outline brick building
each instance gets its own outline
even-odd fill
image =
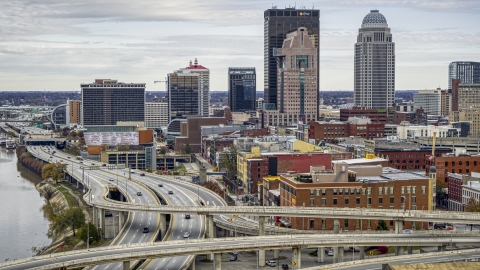
[[[427,123],[427,114],[425,113],[423,108],[420,108],[415,111],[406,112],[396,111],[393,116],[393,123],[398,125],[402,123],[403,122],[408,122],[412,124],[422,125],[426,125]]]
[[[197,117],[193,117],[191,118],[187,118],[185,122],[180,123],[180,137],[175,137],[174,142],[175,143],[174,147],[175,151],[180,152],[184,151],[186,143],[190,146],[192,153],[201,153],[201,127],[206,126],[225,125],[227,122],[225,118],[221,117],[209,117],[205,118]]]
[[[448,183],[448,173],[454,173],[471,175],[472,172],[480,172],[480,156],[471,156],[467,154],[461,154],[457,156],[450,156],[436,157],[433,161],[429,159],[430,155],[425,156],[425,170],[427,175],[430,167],[434,162],[437,172],[437,178],[445,183]]]
[[[378,170],[374,165],[367,169],[365,166],[353,167],[347,168],[347,172],[358,170],[359,174],[355,176],[355,181],[349,176],[347,181],[327,182],[313,180],[315,174],[309,174],[285,175],[279,177],[280,206],[317,207],[350,207],[359,211],[363,208],[392,209],[417,210],[434,210],[434,181],[427,178],[427,177],[390,168],[383,168],[381,175],[361,176]],[[294,217],[282,217],[290,222],[293,229],[316,230],[333,230],[333,219]],[[340,219],[340,229],[345,230],[375,230],[378,220]],[[424,230],[428,228],[428,223],[416,223],[405,221],[404,228],[417,228],[423,226]],[[393,230],[395,225],[393,220],[385,220],[388,227]],[[339,168],[334,168],[334,171],[325,171],[325,174],[337,175]]]
[[[421,170],[425,169],[425,156],[430,155],[432,151],[431,148],[411,149],[394,149],[376,148],[374,151],[375,155],[381,157],[388,158],[389,162],[389,167],[405,170]],[[435,148],[435,156],[440,158],[443,154],[450,153],[453,151],[449,148]]]
[[[310,124],[308,132],[309,136],[309,139],[314,139],[316,144],[323,140],[328,141],[335,139],[348,137],[352,136],[355,137],[359,137],[367,139],[382,138],[384,137],[385,129],[385,123],[372,123],[367,121],[351,122],[326,122],[310,121]],[[360,120],[366,120],[365,118]]]
[[[387,123],[387,111],[384,109],[368,109],[364,107],[355,106],[351,108],[340,109],[340,121],[345,122],[351,117],[366,117],[370,118],[372,123]]]

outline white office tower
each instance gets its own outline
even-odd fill
[[[184,74],[188,72],[198,74],[199,94],[199,116],[208,117],[209,115],[209,76],[210,72],[209,69],[201,65],[199,65],[197,60],[195,57],[194,63],[190,62],[188,67],[180,69]]]
[[[357,39],[355,46],[354,71],[354,99],[355,105],[365,107],[371,109],[386,109],[394,105],[395,91],[395,47],[392,41],[392,36],[385,17],[377,10],[372,10],[369,14],[364,17]]]

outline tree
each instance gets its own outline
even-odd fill
[[[14,137],[15,135],[13,131],[8,131],[7,134],[8,137]]]
[[[76,235],[75,231],[78,227],[79,228],[85,224],[85,215],[81,209],[76,207],[69,209],[63,213],[57,216],[52,224],[52,230],[57,233],[61,233],[65,231],[66,229],[71,228],[74,236]]]
[[[70,137],[74,138],[78,136],[77,132],[73,131],[72,130],[69,134]]]
[[[62,130],[62,136],[67,137],[69,135],[70,131],[71,130],[67,127],[64,127]]]
[[[192,151],[190,145],[188,144],[186,144],[184,150],[186,154],[191,154]]]
[[[385,221],[383,220],[379,220],[379,221],[377,225],[376,230],[388,230],[388,228]]]
[[[165,155],[167,151],[166,151],[165,147],[161,147],[163,148],[160,148],[160,154]]]
[[[90,237],[90,244],[95,241],[97,242],[101,240],[100,234],[98,232],[97,228],[90,222],[84,226],[79,230],[80,238],[85,242],[87,241],[87,237]],[[89,227],[87,231],[87,226]]]
[[[56,195],[57,191],[55,188],[50,185],[46,185],[41,189],[41,193],[46,200],[49,201]]]
[[[237,173],[237,155],[239,151],[239,147],[235,145],[234,145],[227,147],[223,148],[223,152],[220,156],[220,160],[221,166],[226,171],[226,175],[227,179],[234,179]]]
[[[466,206],[466,212],[480,212],[480,201],[475,200],[473,197],[470,197],[470,198]]]
[[[443,190],[446,188],[445,184],[441,181],[437,179],[436,182],[436,195],[437,203],[443,201],[446,195],[446,192]]]
[[[47,164],[43,166],[41,170],[42,178],[45,179],[50,178],[50,177],[57,183],[58,180],[62,178],[63,174],[64,169],[65,171],[66,166],[67,165],[63,164],[56,162],[58,163]]]
[[[79,131],[77,134],[78,137],[80,138],[84,138],[84,132],[83,131]]]

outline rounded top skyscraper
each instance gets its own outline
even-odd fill
[[[394,105],[395,77],[395,49],[391,34],[385,17],[377,10],[372,10],[364,18],[359,32],[355,46],[354,69],[354,97],[355,105],[373,109],[387,109]]]

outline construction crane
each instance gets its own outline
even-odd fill
[[[435,150],[436,140],[436,136],[437,132],[433,132],[432,147],[432,157],[435,157]]]
[[[164,80],[162,80],[154,81],[154,85],[155,84],[163,82],[165,83],[165,90],[168,91],[168,81],[166,77],[165,76]]]

